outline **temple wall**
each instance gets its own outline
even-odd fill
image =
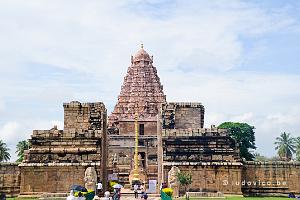
[[[100,102],[94,103],[81,103],[77,101],[71,101],[73,102],[63,104],[64,108],[64,135],[67,137],[73,137],[78,136],[75,134],[82,133],[86,133],[90,132],[94,134],[93,137],[97,137],[102,135],[103,129],[103,121],[105,117],[106,119],[106,110],[104,104]]]
[[[0,193],[5,193],[7,197],[14,197],[18,195],[20,191],[20,170],[18,166],[18,163],[0,163]]]
[[[204,115],[205,111],[204,107],[201,103],[185,102],[169,102],[165,104],[164,103],[162,108],[163,118],[163,127],[166,129],[196,129],[203,128],[204,124]]]
[[[202,107],[197,105],[195,106],[189,104],[187,105],[177,106],[175,113],[175,127],[179,129],[185,129],[192,128],[190,129],[199,128],[203,128],[204,122],[204,108]]]
[[[85,164],[87,165],[73,164],[57,164],[53,163],[52,165],[36,165],[28,166],[30,165],[20,166],[21,175],[20,188],[20,195],[32,195],[36,194],[38,195],[44,193],[66,193],[70,191],[70,187],[74,184],[79,184],[84,186],[85,169],[91,165]],[[93,165],[99,175],[100,171],[100,165]]]
[[[247,162],[243,167],[242,176],[242,180],[244,180],[242,187],[243,192],[248,195],[264,195],[268,196],[270,195],[287,194],[291,192],[298,194],[300,194],[300,163],[286,162]]]
[[[135,125],[133,121],[120,121],[119,124],[119,134],[122,135],[135,135]],[[144,135],[156,135],[157,129],[157,122],[155,121],[139,121],[139,128],[141,123],[142,124],[144,125]]]
[[[242,194],[240,186],[231,183],[237,183],[241,182],[241,176],[242,170],[241,165],[233,165],[229,164],[227,165],[220,163],[220,165],[194,165],[196,166],[188,165],[176,165],[180,170],[181,172],[188,173],[192,175],[192,183],[190,187],[190,191],[196,191],[221,192],[225,194]],[[164,172],[165,182],[167,182],[168,173],[172,166],[164,166]],[[180,189],[183,190],[183,188]]]

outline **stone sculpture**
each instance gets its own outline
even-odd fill
[[[169,188],[173,189],[173,196],[174,198],[178,198],[179,196],[179,182],[177,176],[178,173],[180,173],[180,171],[178,167],[175,166],[174,165],[168,173],[168,184]]]
[[[84,179],[85,183],[85,188],[88,190],[96,191],[97,175],[97,174],[94,167],[88,167],[85,171],[85,175]]]

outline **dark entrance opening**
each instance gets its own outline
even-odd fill
[[[144,124],[139,124],[139,135],[144,135]]]

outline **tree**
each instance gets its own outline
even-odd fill
[[[6,143],[4,143],[1,139],[0,142],[0,162],[7,161],[10,159],[10,155],[8,151],[11,150],[7,147]]]
[[[188,199],[188,197],[186,193],[187,193],[187,189],[192,182],[192,178],[191,174],[187,173],[180,172],[176,174],[178,180],[180,184],[180,185],[184,186],[185,189],[186,199]]]
[[[296,149],[295,143],[295,139],[292,137],[291,137],[290,133],[289,133],[284,132],[280,134],[280,137],[276,137],[276,141],[274,144],[276,145],[275,150],[278,150],[278,154],[280,158],[287,161],[291,159],[292,158],[292,154],[295,153],[295,147]]]
[[[224,122],[217,127],[227,129],[229,130],[229,134],[232,138],[236,140],[236,141],[239,145],[240,152],[240,156],[246,160],[254,160],[254,156],[251,152],[250,153],[251,149],[256,149],[255,142],[255,133],[254,131],[255,127],[250,125],[246,123],[232,122]]]
[[[262,154],[255,152],[257,153],[253,153],[254,159],[254,161],[269,161],[270,159],[265,156],[261,155]]]
[[[29,148],[29,142],[25,140],[18,142],[17,147],[16,145],[17,150],[16,152],[18,156],[17,162],[22,162],[24,158],[24,150],[30,149]]]
[[[300,161],[300,137],[298,137],[295,139],[296,151],[296,160],[299,161]]]

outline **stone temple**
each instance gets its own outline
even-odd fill
[[[292,162],[246,162],[241,159],[239,153],[239,147],[235,140],[230,137],[227,129],[219,129],[213,125],[209,128],[204,128],[204,106],[199,102],[168,102],[156,68],[153,64],[153,58],[142,47],[131,59],[131,64],[128,68],[117,102],[111,114],[107,116],[107,111],[103,102],[87,103],[82,103],[75,101],[63,104],[64,112],[64,130],[58,130],[56,126],[49,130],[34,130],[30,139],[31,147],[25,154],[25,160],[21,163],[0,163],[0,190],[12,196],[21,195],[40,195],[44,193],[60,193],[67,192],[72,184],[84,184],[85,173],[87,168],[95,169],[98,179],[102,180],[105,189],[109,180],[117,180],[126,187],[130,188],[134,168],[135,136],[135,114],[138,114],[138,170],[140,180],[147,185],[152,180],[157,180],[157,189],[161,182],[168,182],[168,174],[174,165],[181,171],[192,174],[191,191],[203,191],[220,192],[228,194],[238,194],[251,195],[280,193],[285,194],[291,192],[300,193],[300,164]]]

